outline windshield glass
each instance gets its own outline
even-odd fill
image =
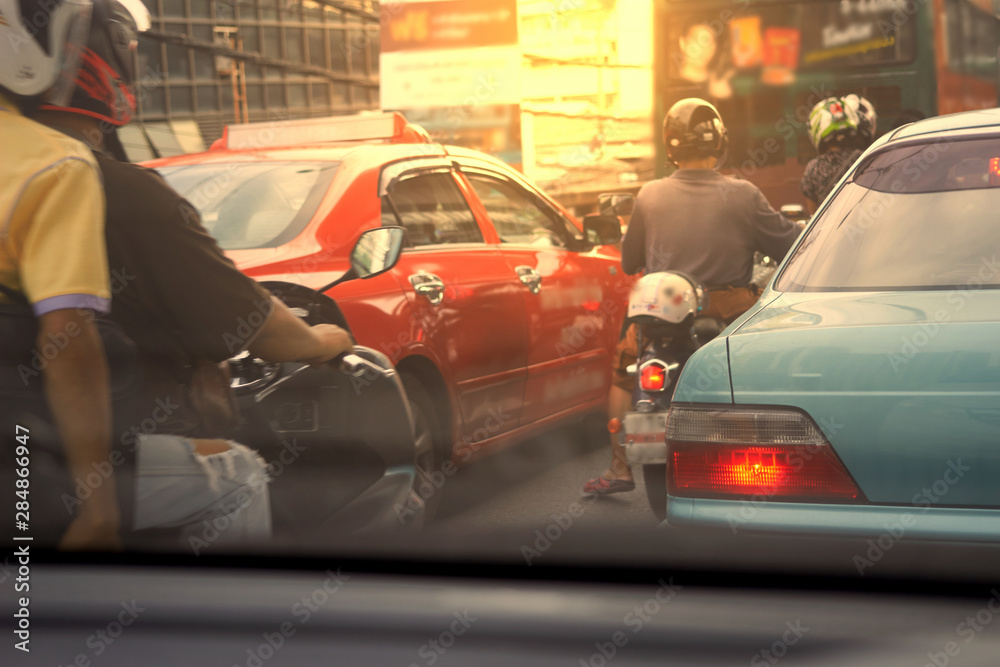
[[[995,216],[1000,200],[1000,139],[974,139],[962,141],[913,144],[881,152],[867,159],[833,199],[790,260],[775,287],[782,291],[861,291],[954,289],[980,279],[980,268],[992,266],[1000,233]]]
[[[199,211],[204,225],[224,249],[232,250],[277,247],[299,233],[311,219],[340,163],[320,162],[312,163],[297,162],[293,163],[263,163],[194,165],[159,169],[160,173],[175,190]]]
[[[982,545],[993,586],[1000,572],[1000,0],[297,0],[238,2],[127,0],[149,8],[153,29],[101,58],[80,58],[84,83],[102,96],[75,116],[45,108],[20,112],[0,89],[0,303],[0,532],[61,558],[60,549],[186,565],[400,569],[419,563],[446,577],[470,568],[592,581],[577,568],[655,571],[667,581],[676,567],[753,582],[758,573],[861,579],[974,577],[966,545]],[[409,630],[413,656],[398,660],[347,659],[355,665],[490,664],[491,657],[423,659]],[[618,667],[604,651],[617,627],[559,662]],[[292,653],[247,661],[245,651],[177,664],[300,664]],[[254,609],[256,590],[227,586],[215,599]],[[131,88],[102,67],[127,55],[135,71]],[[99,622],[68,652],[36,664],[72,664]],[[585,626],[542,603],[532,607],[576,632]],[[0,555],[0,581],[13,588],[15,561]],[[66,605],[33,606],[56,626]],[[327,630],[319,623],[296,639],[304,648]],[[764,642],[724,664],[751,664]],[[362,598],[332,597],[329,610]],[[545,630],[510,615],[539,637]],[[343,634],[357,631],[349,611]]]

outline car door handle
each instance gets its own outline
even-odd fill
[[[537,294],[541,291],[542,277],[534,268],[528,266],[519,266],[514,269],[520,280],[529,290],[533,294]]]
[[[424,296],[433,305],[438,305],[443,301],[445,289],[445,285],[442,279],[436,275],[424,272],[419,272],[408,277],[417,294]]]

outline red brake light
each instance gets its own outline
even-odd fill
[[[989,170],[990,186],[1000,186],[1000,157],[993,157],[989,163]]]
[[[732,408],[728,409],[675,408],[670,411],[667,427],[668,463],[668,483],[671,495],[679,497],[754,498],[763,500],[865,502],[865,498],[820,431],[806,415],[793,410]]]
[[[667,383],[668,371],[664,366],[657,362],[651,362],[641,368],[640,375],[640,385],[643,391],[662,391],[665,387]]]

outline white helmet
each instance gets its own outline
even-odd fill
[[[0,88],[21,98],[42,96],[44,101],[62,105],[67,102],[74,86],[81,53],[87,41],[93,0],[0,0]]]
[[[627,319],[651,318],[672,324],[679,324],[689,317],[696,314],[707,305],[707,291],[695,280],[679,272],[668,271],[648,274],[635,283],[628,301]]]

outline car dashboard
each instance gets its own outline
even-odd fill
[[[634,665],[864,665],[893,666],[996,665],[1000,649],[1000,623],[991,623],[1000,609],[1000,592],[989,583],[997,561],[993,546],[954,550],[903,543],[885,559],[906,565],[861,577],[787,566],[814,551],[835,555],[839,563],[863,543],[752,540],[734,551],[738,542],[726,539],[707,552],[681,545],[662,568],[624,559],[616,567],[597,566],[594,560],[552,557],[551,565],[530,567],[470,558],[427,558],[416,553],[410,560],[322,557],[300,560],[273,558],[129,558],[116,563],[57,558],[31,566],[30,653],[12,650],[9,631],[2,665],[173,665],[214,666],[515,665],[522,667]],[[717,564],[742,552],[753,567],[737,571],[720,569]],[[17,602],[5,595],[2,615],[10,624]],[[951,575],[943,578],[915,576],[921,569]]]

